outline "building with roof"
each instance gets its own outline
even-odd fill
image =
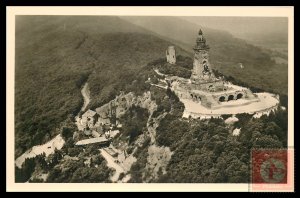
[[[111,140],[103,136],[95,138],[90,138],[82,140],[79,141],[75,143],[76,146],[80,146],[85,145],[98,143],[103,144],[107,143]]]
[[[88,128],[93,128],[96,123],[98,120],[99,116],[96,112],[89,109],[89,110],[86,111],[82,116],[81,121],[81,125],[86,126],[90,127]]]

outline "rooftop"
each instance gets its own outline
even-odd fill
[[[95,143],[105,142],[109,140],[110,139],[108,139],[103,136],[103,137],[92,138],[86,139],[79,141],[74,145],[78,145],[76,146],[80,145],[83,145]]]
[[[90,110],[88,110],[81,116],[86,117],[92,117],[97,114],[96,113],[96,112],[89,109]]]

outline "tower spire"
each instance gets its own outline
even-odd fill
[[[204,50],[208,50],[209,48],[209,47],[206,43],[206,39],[204,37],[202,30],[200,29],[198,33],[198,36],[196,40],[196,44],[194,48],[194,51]]]
[[[198,34],[201,35],[203,35],[203,33],[200,27]]]

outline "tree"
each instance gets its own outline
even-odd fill
[[[98,168],[92,167],[81,167],[76,170],[73,174],[72,178],[71,178],[70,182],[75,183],[96,183],[105,182],[109,182],[109,180],[110,170],[106,167],[99,166]]]
[[[35,159],[33,158],[26,158],[21,168],[21,169],[15,166],[15,181],[18,183],[22,183],[28,181],[35,169]]]
[[[168,114],[161,120],[159,127],[157,129],[157,138],[156,138],[158,145],[163,146],[171,146],[171,150],[173,150],[172,146],[174,146],[180,139],[189,129],[189,125],[188,122],[176,119],[178,117]]]
[[[155,76],[151,79],[152,81],[152,83],[157,84],[159,82],[156,76]]]
[[[282,148],[282,142],[280,142],[276,136],[271,137],[270,135],[266,135],[264,136],[263,136],[259,138],[257,138],[253,145],[254,148],[272,148],[270,149],[278,148]]]
[[[140,107],[138,106],[131,106],[126,113],[121,117],[122,123],[124,123],[123,128],[123,136],[129,136],[129,143],[132,143],[139,135],[143,133],[143,130],[146,126],[149,115],[148,110]]]
[[[275,135],[281,140],[283,140],[284,136],[284,134],[281,128],[274,122],[267,122],[265,128],[264,132],[266,133],[264,134],[271,135]]]
[[[37,166],[38,164],[38,168],[39,167],[43,170],[48,170],[48,165],[46,161],[46,157],[45,153],[40,154],[42,155],[37,155],[35,158],[35,162]]]
[[[48,166],[50,171],[55,165],[57,165],[62,158],[62,153],[59,149],[58,151],[55,147],[55,150],[53,154],[51,154],[47,157],[47,161],[49,164]]]
[[[97,155],[92,156],[92,164],[95,165],[100,165],[103,161],[104,163],[104,158],[100,155],[99,154]]]
[[[84,167],[84,165],[83,160],[79,160],[77,161],[70,159],[69,159],[61,163],[60,166],[54,168],[50,171],[46,182],[55,183],[66,183],[70,182],[73,175],[75,171],[79,168]]]
[[[59,179],[57,179],[61,177],[61,169],[57,168],[53,168],[52,171],[51,169],[47,178],[46,182],[50,183],[54,183],[59,182]]]
[[[72,157],[78,156],[80,153],[82,149],[78,148],[79,147],[76,147],[72,148],[68,148],[67,152],[68,150],[68,155]]]
[[[63,127],[61,131],[61,135],[64,139],[65,141],[69,139],[71,136],[72,138],[73,132],[70,128],[66,127]]]

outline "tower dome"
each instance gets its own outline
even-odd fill
[[[202,30],[200,29],[198,33],[198,36],[196,40],[196,44],[194,48],[194,50],[208,50],[209,48],[209,47],[206,43],[206,39],[204,37]]]
[[[203,33],[201,29],[200,29],[198,33],[199,35],[203,35]]]

